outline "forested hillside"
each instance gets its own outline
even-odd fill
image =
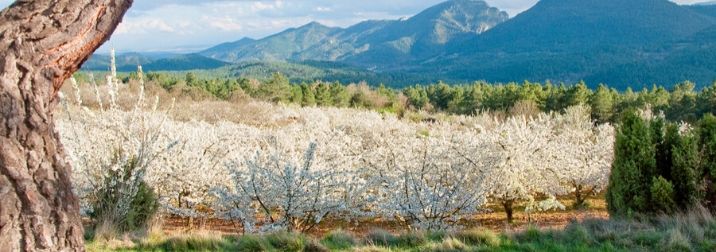
[[[681,6],[667,0],[543,0],[530,9],[510,19],[506,13],[479,0],[450,0],[432,7],[408,19],[394,20],[368,20],[346,28],[330,27],[314,22],[260,39],[245,38],[213,47],[197,54],[183,55],[127,54],[118,56],[119,71],[130,71],[138,64],[143,64],[156,71],[205,70],[236,64],[219,72],[250,78],[263,78],[275,72],[285,73],[290,79],[310,81],[319,79],[328,81],[384,83],[396,87],[441,81],[452,83],[478,81],[498,82],[525,81],[540,82],[547,81],[573,83],[583,80],[595,88],[600,82],[624,91],[627,87],[639,89],[657,84],[666,86],[688,80],[700,87],[709,86],[716,77],[716,71],[710,67],[716,64],[716,7],[712,5]],[[109,56],[96,55],[83,67],[88,70],[107,70]],[[297,69],[309,71],[307,76]]]

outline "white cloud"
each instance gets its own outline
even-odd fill
[[[115,33],[115,34],[120,35],[129,35],[148,34],[152,34],[156,32],[169,33],[181,32],[170,25],[164,20],[160,18],[142,17],[141,18],[131,19],[126,20],[120,24]]]
[[[329,7],[319,6],[315,8],[315,11],[320,12],[329,12],[333,10]]]

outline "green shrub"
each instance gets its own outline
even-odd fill
[[[669,251],[678,252],[682,251],[686,252],[693,251],[690,243],[689,239],[682,234],[678,229],[671,229],[668,233],[668,238],[665,244],[662,248],[663,251]]]
[[[404,233],[397,237],[397,245],[403,247],[416,247],[426,243],[427,240],[424,234],[415,232],[407,232],[409,233]]]
[[[629,238],[633,240],[635,244],[637,244],[641,246],[652,247],[653,247],[659,244],[663,239],[663,234],[655,230],[643,230],[641,231],[637,231],[633,233],[634,234],[627,238]]]
[[[443,231],[430,231],[426,233],[426,238],[431,241],[442,241],[446,237],[448,236],[447,232]]]
[[[225,241],[221,239],[213,239],[197,237],[187,237],[185,238],[172,238],[163,243],[160,247],[167,251],[213,251],[226,250],[231,248],[231,245]]]
[[[444,240],[441,243],[433,244],[429,247],[429,250],[433,252],[449,252],[466,251],[469,247],[463,243],[459,240],[454,238],[448,238]]]
[[[516,240],[524,242],[537,242],[542,240],[544,235],[540,230],[533,226],[530,226],[527,230],[520,234],[516,235]]]
[[[274,248],[283,251],[302,251],[306,243],[306,238],[299,234],[290,233],[286,232],[281,232],[277,233],[271,234],[265,236],[266,241]]]
[[[572,223],[564,230],[566,241],[573,244],[592,244],[593,240],[592,236],[587,228],[580,224]]]
[[[634,112],[627,112],[617,132],[615,147],[615,159],[613,164],[606,196],[607,204],[610,214],[618,216],[626,216],[636,213],[648,212],[650,208],[650,191],[651,179],[656,172],[655,146],[647,123]]]
[[[92,201],[90,217],[95,221],[96,225],[104,225],[103,228],[107,228],[111,225],[115,232],[121,233],[135,231],[146,227],[158,210],[158,197],[150,186],[137,175],[143,173],[140,169],[139,162],[135,157],[127,161],[121,168],[116,170],[108,169],[103,181],[95,194],[95,200]],[[121,155],[115,155],[115,162],[120,162],[119,160]]]
[[[305,252],[330,252],[331,250],[325,246],[318,242],[314,240],[309,240],[302,251]]]
[[[337,230],[329,233],[322,239],[322,243],[332,249],[347,249],[354,246],[359,242],[353,236],[353,235],[347,232],[341,230]]]
[[[454,234],[454,238],[459,240],[468,245],[478,246],[483,245],[494,247],[500,246],[501,241],[499,236],[493,232],[489,230],[483,229],[478,229],[474,230],[469,230],[458,232]]]
[[[696,140],[689,136],[680,136],[673,147],[672,154],[672,158],[671,181],[675,190],[674,199],[675,203],[682,209],[689,209],[697,205],[699,199],[697,170],[699,166],[700,159]]]
[[[375,229],[377,230],[373,230],[366,235],[366,241],[368,244],[387,247],[398,246],[399,242],[398,238],[389,232],[385,230],[379,229]]]
[[[259,237],[251,235],[245,235],[241,237],[240,237],[238,241],[237,242],[237,251],[242,252],[255,252],[268,251],[267,246],[264,245]]]
[[[655,211],[660,212],[667,213],[674,213],[676,206],[674,202],[674,190],[672,184],[661,176],[657,177],[659,178],[654,178],[650,190],[651,196],[653,200],[652,204]]]

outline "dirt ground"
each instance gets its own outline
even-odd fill
[[[524,210],[524,205],[515,206],[514,224],[507,224],[505,212],[493,205],[486,213],[478,214],[460,223],[464,228],[486,228],[498,232],[513,232],[523,230],[530,226],[535,226],[541,229],[561,229],[573,221],[580,221],[586,219],[608,219],[609,215],[606,209],[606,205],[603,199],[596,198],[588,200],[590,208],[578,210],[568,208],[563,211],[537,212],[531,214],[531,222]],[[408,231],[410,228],[397,221],[390,221],[378,219],[367,219],[349,222],[342,220],[328,219],[310,231],[310,235],[320,237],[329,232],[338,229],[345,230],[360,236],[376,229],[381,229],[396,233]],[[169,234],[178,234],[193,231],[202,231],[217,232],[227,234],[238,234],[242,233],[241,223],[216,219],[198,220],[199,219],[190,220],[186,218],[171,217],[165,219],[162,224],[163,230]],[[571,200],[561,200],[563,204],[569,206]]]

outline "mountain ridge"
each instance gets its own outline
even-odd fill
[[[272,61],[276,60],[293,61],[311,60],[344,61],[362,65],[371,65],[375,60],[390,59],[396,62],[407,62],[433,53],[454,38],[464,34],[483,32],[510,18],[506,12],[501,11],[480,0],[450,0],[431,7],[406,20],[370,20],[345,28],[328,27],[314,21],[300,27],[288,29],[274,35],[245,44],[234,42],[234,48],[227,48],[225,43],[222,47],[210,48],[199,53],[205,56],[224,61],[233,62],[256,60]],[[301,41],[296,36],[306,36],[312,39]]]
[[[362,76],[405,76],[405,81],[398,78],[384,78],[398,83],[385,83],[397,86],[441,80],[460,81],[486,80],[490,82],[531,81],[576,82],[583,80],[594,86],[600,83],[606,83],[619,89],[649,86],[653,84],[671,84],[689,79],[702,86],[712,83],[716,74],[709,66],[716,65],[716,5],[679,5],[666,0],[542,0],[528,10],[510,19],[508,14],[479,0],[451,0],[431,7],[407,19],[393,20],[367,20],[345,28],[331,27],[315,22],[283,31],[261,39],[246,38],[221,44],[191,56],[192,60],[188,61],[180,56],[160,62],[158,69],[168,70],[173,67],[190,68],[193,62],[199,70],[239,62],[286,62],[290,64],[266,64],[259,66],[274,69],[288,65],[292,69],[302,69],[301,62],[307,62],[305,69],[316,69],[337,64],[351,66],[350,70],[340,72]],[[159,59],[130,54],[118,58],[118,62],[148,64]],[[96,56],[89,61],[94,68],[108,68],[108,62],[101,61],[107,56]],[[331,73],[334,68],[326,67],[324,73]]]

